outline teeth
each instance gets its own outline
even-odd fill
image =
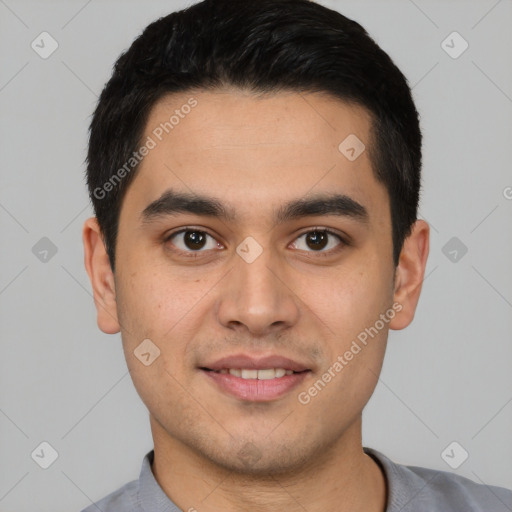
[[[258,377],[258,370],[252,369],[241,369],[241,378],[246,379],[257,379]]]
[[[234,376],[243,378],[244,379],[249,379],[268,380],[276,378],[280,378],[286,375],[290,375],[294,373],[292,370],[286,370],[282,368],[272,368],[268,369],[223,369],[218,372],[224,374],[228,373]]]
[[[271,379],[276,378],[276,373],[275,369],[263,369],[257,371],[257,376],[258,380],[267,380]]]

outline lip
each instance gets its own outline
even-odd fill
[[[263,357],[258,357],[241,354],[237,354],[235,355],[227,356],[217,360],[214,362],[201,365],[201,368],[218,371],[225,368],[229,369],[233,368],[252,369],[284,368],[286,370],[291,370],[295,372],[302,372],[306,370],[311,370],[307,366],[301,363],[285,357],[277,355],[271,355]]]
[[[302,382],[311,373],[311,369],[299,362],[282,356],[274,355],[259,357],[239,354],[224,357],[212,363],[202,365],[199,369],[218,390],[240,400],[255,402],[266,402],[276,400],[288,394]],[[223,369],[267,369],[269,368],[281,368],[301,373],[295,373],[281,377],[267,380],[245,379],[229,374],[216,373]]]
[[[202,369],[200,371],[214,384],[217,389],[227,394],[240,400],[254,402],[266,402],[276,400],[290,392],[300,384],[311,371],[306,371],[268,380],[246,379],[229,374],[223,374]]]

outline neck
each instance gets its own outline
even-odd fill
[[[280,512],[284,510],[294,512],[336,510],[340,512],[385,512],[387,497],[386,480],[380,468],[374,460],[363,452],[361,441],[361,419],[354,423],[334,446],[328,447],[312,461],[305,461],[299,469],[273,475],[257,475],[245,474],[222,467],[205,458],[179,441],[170,437],[151,416],[151,424],[155,446],[152,470],[156,480],[170,499],[184,511],[211,512],[222,510],[226,512]]]

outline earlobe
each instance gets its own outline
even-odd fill
[[[93,289],[94,300],[97,311],[97,322],[100,329],[107,334],[114,334],[120,331],[117,313],[116,293],[114,277],[102,237],[101,231],[96,218],[92,217],[85,221],[83,229],[84,259],[85,266]]]
[[[401,305],[401,309],[390,323],[390,329],[399,330],[405,328],[412,322],[419,299],[424,277],[425,269],[429,251],[429,237],[430,229],[428,224],[423,220],[417,220],[414,225],[410,235],[406,239],[402,248],[398,265],[396,269],[394,297],[394,302]]]

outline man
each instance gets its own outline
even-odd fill
[[[374,391],[382,365],[389,329],[403,329],[412,321],[419,298],[429,247],[429,224],[417,218],[421,161],[421,135],[418,117],[405,77],[361,26],[338,13],[306,0],[207,0],[153,22],[117,61],[114,72],[102,93],[91,124],[87,174],[88,185],[96,216],[84,224],[85,264],[92,283],[101,331],[121,334],[127,363],[136,389],[148,409],[155,448],[144,457],[140,478],[85,509],[89,511],[358,511],[511,511],[512,491],[478,484],[451,473],[398,465],[376,450],[361,446],[361,412]]]

